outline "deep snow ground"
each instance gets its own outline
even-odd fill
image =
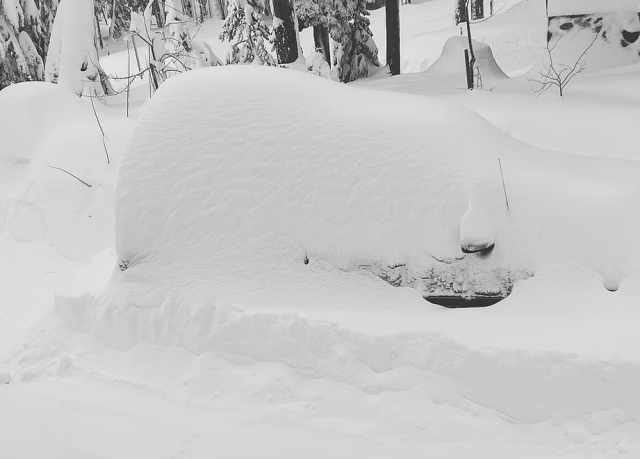
[[[78,310],[103,289],[115,267],[113,220],[115,174],[147,88],[140,86],[133,99],[132,120],[126,120],[122,97],[105,107],[98,106],[113,164],[105,165],[101,139],[89,106],[71,110],[74,121],[37,140],[42,146],[34,150],[38,166],[23,182],[16,198],[3,193],[0,205],[0,370],[12,371],[13,382],[0,387],[0,451],[8,457],[112,458],[295,457],[359,457],[520,458],[632,458],[640,455],[640,361],[637,330],[639,292],[628,286],[619,292],[574,288],[572,302],[552,308],[543,292],[564,289],[551,278],[535,279],[518,286],[510,298],[487,310],[444,311],[421,301],[413,291],[374,284],[367,310],[352,311],[346,297],[332,310],[314,308],[313,302],[293,313],[276,306],[258,313],[241,312],[228,323],[215,327],[204,351],[185,351],[184,342],[157,344],[171,334],[144,335],[155,328],[142,320],[125,322],[127,340],[75,322]],[[434,87],[424,75],[410,75],[361,83],[371,88],[432,95],[469,107],[513,136],[539,147],[570,153],[638,160],[635,130],[639,69],[633,66],[581,74],[562,100],[549,94],[535,99],[525,78],[490,91],[465,92],[449,87]],[[447,0],[403,6],[404,70],[422,70],[437,59],[446,39],[453,34]],[[528,67],[535,53],[539,20],[519,16],[487,22],[477,38],[493,45],[496,58],[507,72]],[[95,188],[86,188],[45,164],[61,165],[91,181]],[[126,53],[106,58],[106,66],[126,70]],[[373,27],[377,37],[383,36],[383,10],[373,14]],[[219,23],[204,24],[201,38],[215,36]],[[397,310],[382,306],[382,299],[399,302]],[[248,280],[246,299],[258,295]],[[55,115],[64,119],[64,105],[58,105]],[[208,315],[197,316],[206,330]]]

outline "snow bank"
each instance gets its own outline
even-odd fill
[[[0,126],[2,130],[2,146],[1,153],[3,157],[10,158],[15,162],[25,162],[31,160],[39,147],[51,134],[67,126],[71,126],[75,123],[85,120],[92,115],[90,107],[64,88],[49,83],[37,82],[13,84],[0,92]]]
[[[294,313],[251,312],[225,307],[221,302],[202,300],[189,302],[165,301],[161,306],[148,308],[144,306],[122,308],[108,307],[99,312],[96,332],[102,343],[120,350],[129,350],[140,343],[178,347],[196,355],[211,353],[226,356],[231,361],[248,363],[259,362],[279,363],[307,380],[328,380],[345,384],[367,394],[378,395],[422,389],[421,396],[470,412],[483,407],[499,412],[503,420],[527,424],[542,422],[561,414],[563,420],[589,421],[587,413],[600,412],[605,420],[618,415],[620,423],[640,421],[640,393],[635,382],[640,376],[640,364],[636,362],[611,362],[594,360],[557,352],[535,352],[506,349],[493,350],[473,349],[438,332],[362,333],[329,322],[310,319]],[[79,311],[88,306],[80,300],[60,300],[58,310],[69,320],[77,319]],[[361,319],[373,320],[363,314]],[[339,285],[335,291],[343,293]]]
[[[98,100],[94,104],[106,133],[105,141],[110,152],[112,163],[107,163],[101,131],[89,102],[81,100],[62,86],[40,82],[28,82],[10,86],[0,92],[0,123],[2,135],[0,139],[0,232],[6,232],[21,243],[44,239],[62,253],[73,258],[91,256],[95,251],[111,245],[113,218],[107,210],[113,207],[113,188],[115,171],[132,127],[131,121],[114,119]]]

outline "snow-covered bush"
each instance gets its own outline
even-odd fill
[[[44,79],[44,60],[48,49],[50,28],[58,5],[58,0],[41,0],[38,5],[32,0],[0,0],[0,89],[10,84],[22,81],[39,80]]]
[[[306,62],[306,66],[309,73],[323,77],[332,79],[333,75],[330,67],[324,56],[321,52],[314,51],[307,57]]]
[[[150,60],[148,69],[142,71],[150,73],[152,85],[156,90],[161,83],[174,74],[190,70],[195,67],[200,67],[222,65],[221,60],[217,57],[208,43],[192,38],[187,25],[189,20],[180,3],[173,0],[167,0],[167,14],[165,27],[160,31],[152,30],[152,7],[154,0],[150,0],[142,14],[132,12],[130,22],[130,32],[149,46],[149,51]]]
[[[371,21],[366,17],[369,13],[366,9],[366,0],[354,2],[355,11],[335,22],[329,31],[333,40],[333,72],[340,81],[348,82],[368,77],[372,66],[379,67],[380,63],[378,59],[378,49],[372,37],[372,33],[369,27]]]
[[[91,94],[102,95],[114,93],[106,75],[100,66],[97,49],[93,0],[64,0],[60,5],[57,12],[51,35],[50,46],[47,56],[45,71],[45,81],[61,84],[81,96],[89,85]]]
[[[267,43],[272,43],[272,34],[263,19],[264,5],[264,0],[228,0],[227,6],[228,14],[223,26],[220,39],[231,43],[231,49],[225,59],[227,64],[234,64],[257,63],[263,65],[276,65],[274,57],[266,48]]]
[[[117,39],[121,37],[123,33],[128,27],[128,23],[131,11],[138,11],[146,5],[146,0],[96,0],[96,8],[100,11],[104,12],[109,15],[110,24],[109,31],[110,38]]]
[[[369,13],[366,8],[367,0],[297,0],[296,5],[296,12],[300,28],[319,26],[327,27],[333,42],[332,63],[333,67],[332,71],[336,79],[346,82],[368,77],[372,67],[380,66],[377,47],[373,39],[373,35],[370,29]]]

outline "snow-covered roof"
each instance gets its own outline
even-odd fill
[[[604,13],[622,11],[638,11],[639,0],[548,0],[548,15],[553,16],[576,15],[583,14]]]

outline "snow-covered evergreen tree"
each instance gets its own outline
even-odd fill
[[[379,67],[380,63],[378,59],[378,49],[372,37],[373,35],[369,27],[371,21],[366,17],[369,13],[366,9],[366,0],[347,0],[355,10],[346,9],[348,16],[336,21],[330,29],[330,34],[334,43],[332,57],[333,61],[332,70],[337,78],[344,83],[368,77],[371,67]]]
[[[231,42],[231,49],[226,58],[226,64],[251,63],[257,63],[263,65],[277,65],[273,56],[266,48],[267,43],[272,43],[272,34],[263,19],[264,5],[264,0],[228,0],[227,7],[228,13],[219,39]]]
[[[369,76],[371,68],[380,66],[377,47],[373,39],[373,35],[370,29],[369,13],[366,8],[367,0],[296,0],[296,13],[298,17],[299,27],[304,28],[314,26],[320,26],[327,27],[333,43],[332,58],[332,70],[336,79],[343,82],[348,82]]]
[[[44,76],[44,62],[48,48],[51,25],[58,5],[58,0],[0,0],[0,89],[14,83],[22,81],[42,80]]]
[[[66,87],[80,96],[84,93],[86,86],[90,85],[92,94],[102,95],[114,92],[99,63],[96,39],[96,29],[93,0],[62,0],[58,8],[51,34],[50,46],[48,51],[45,69],[45,79],[50,82],[57,83]]]

